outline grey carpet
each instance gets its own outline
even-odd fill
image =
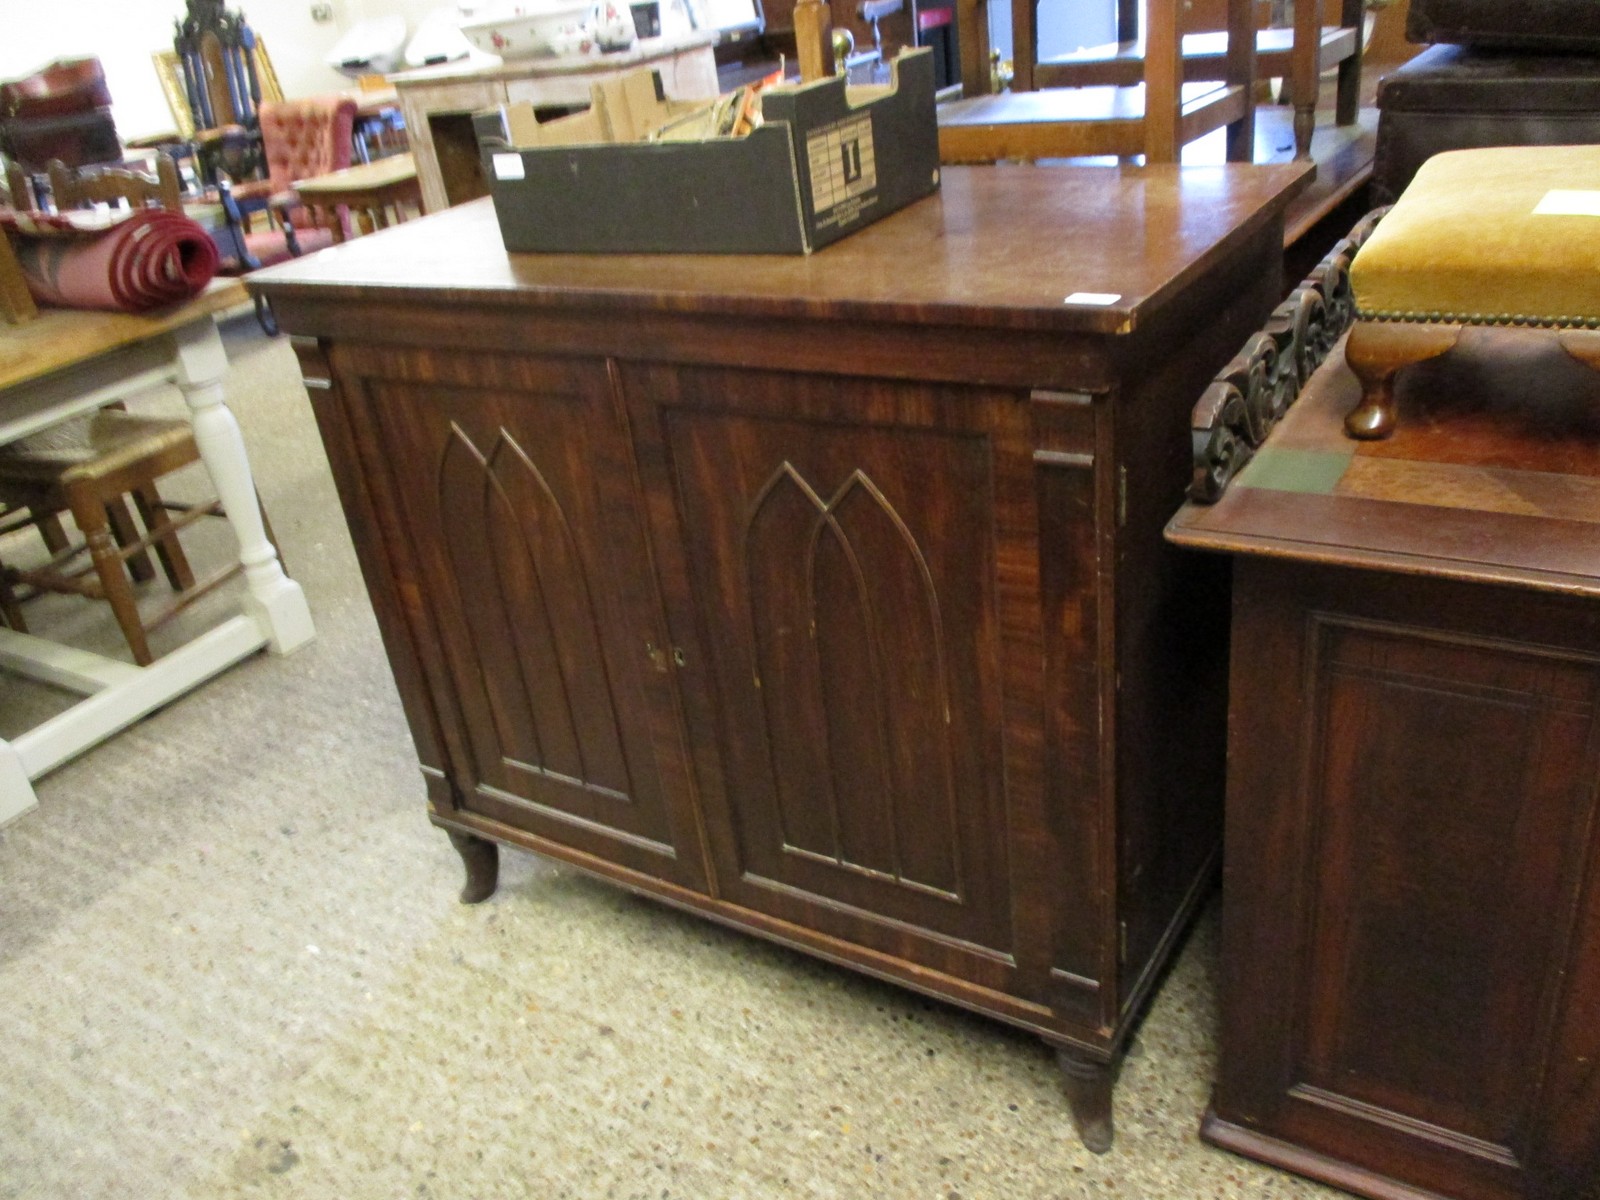
[[[1050,1056],[1038,1041],[997,1024],[660,907],[529,856],[505,851],[500,893],[476,909],[456,904],[461,869],[443,834],[429,826],[407,733],[289,345],[261,337],[247,317],[227,321],[231,398],[290,568],[306,589],[319,637],[291,658],[254,658],[40,781],[40,806],[0,834],[0,1198],[636,1198],[653,1200],[770,1197],[1310,1197],[1335,1193],[1201,1145],[1195,1135],[1212,1074],[1217,912],[1208,911],[1146,1021],[1117,1091],[1117,1147],[1099,1158],[1075,1144]],[[102,605],[38,602],[38,629],[106,649],[120,644]],[[0,728],[23,728],[50,700],[0,677]]]

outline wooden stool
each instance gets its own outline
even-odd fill
[[[1349,436],[1366,439],[1386,438],[1395,427],[1394,378],[1399,369],[1440,355],[1454,347],[1466,327],[1505,325],[1545,330],[1574,358],[1600,371],[1600,145],[1551,147],[1504,147],[1446,152],[1427,161],[1354,260],[1350,272],[1357,317],[1345,358],[1363,385],[1361,401],[1344,419]]]
[[[16,586],[87,596],[109,602],[136,661],[142,666],[154,661],[146,633],[241,569],[237,563],[198,584],[176,537],[178,531],[201,516],[220,512],[219,505],[172,505],[161,500],[155,480],[199,459],[189,422],[180,418],[152,418],[107,408],[28,440],[0,448],[0,501],[38,514],[70,511],[88,544],[52,548],[53,556],[42,568],[5,568],[1,592],[7,623],[21,629],[20,614],[12,596]],[[178,598],[151,621],[140,618],[129,568],[153,549]],[[119,513],[124,495],[131,496],[146,530],[142,535]],[[86,548],[92,566],[72,567]]]

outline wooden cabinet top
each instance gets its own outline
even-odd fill
[[[1390,439],[1360,443],[1343,435],[1342,419],[1360,393],[1337,347],[1263,446],[1213,505],[1186,504],[1167,528],[1168,539],[1192,548],[1527,587],[1539,590],[1600,597],[1600,400],[1593,373],[1524,331],[1487,331],[1446,358],[1412,368],[1399,381],[1402,418]]]
[[[1310,180],[1305,164],[1123,167],[945,167],[939,192],[811,256],[611,255],[507,254],[489,200],[475,202],[252,275],[249,284],[271,296],[366,297],[403,288],[410,303],[540,308],[563,307],[609,312],[700,313],[1110,334],[1127,334],[1264,227],[1281,221],[1284,207]]]

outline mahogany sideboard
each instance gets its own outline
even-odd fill
[[[1187,482],[1187,410],[1210,377],[1279,299],[1283,209],[1308,179],[1304,166],[1190,168],[970,168],[945,171],[942,191],[810,257],[507,255],[488,201],[464,206],[251,276],[295,342],[426,778],[432,819],[453,834],[476,899],[493,890],[496,842],[536,850],[644,893],[1034,1031],[1060,1051],[1069,1103],[1089,1145],[1109,1145],[1111,1082],[1130,1029],[1217,867],[1223,782],[1226,579],[1224,564],[1171,550],[1161,536]]]
[[[1388,441],[1357,444],[1341,428],[1360,391],[1337,348],[1256,455],[1211,505],[1187,505],[1170,526],[1174,541],[1234,556],[1234,583],[1219,1077],[1201,1135],[1216,1144],[1379,1200],[1593,1200],[1600,1195],[1600,394],[1590,370],[1518,332],[1474,331],[1452,355],[1401,376],[1402,425]]]

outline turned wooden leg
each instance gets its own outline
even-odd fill
[[[52,556],[61,555],[68,549],[70,542],[58,514],[51,513],[35,518],[35,524],[47,548]]]
[[[87,488],[80,492],[69,494],[73,516],[87,542],[92,563],[99,580],[101,594],[109,603],[137,664],[148,667],[154,660],[140,616],[131,582],[113,532],[108,508]]]
[[[451,830],[447,835],[462,860],[468,877],[460,894],[461,903],[474,904],[487,900],[496,890],[498,875],[498,848],[495,843],[468,833]]]
[[[1096,1154],[1103,1154],[1111,1150],[1114,1134],[1112,1099],[1115,1076],[1114,1064],[1093,1059],[1079,1051],[1057,1046],[1056,1053],[1073,1122],[1085,1148]]]
[[[172,528],[173,522],[165,507],[155,484],[150,481],[133,492],[134,501],[144,525],[151,535],[162,539],[155,542],[154,548],[170,586],[177,591],[187,591],[195,586],[195,578],[186,556]]]
[[[119,496],[106,503],[107,518],[114,538],[119,547],[127,547],[139,541],[142,535],[134,521],[125,499]],[[154,570],[148,552],[141,551],[127,558],[126,567],[135,582],[148,582],[154,578]]]
[[[1462,329],[1462,325],[1369,321],[1357,321],[1351,330],[1346,346],[1346,362],[1362,384],[1362,399],[1346,416],[1344,424],[1348,436],[1364,440],[1383,439],[1393,432],[1397,418],[1394,401],[1394,377],[1401,368],[1435,357],[1455,347]]]
[[[1295,97],[1293,128],[1296,151],[1295,158],[1299,161],[1311,160],[1311,149],[1316,123],[1316,103],[1302,104],[1298,92]]]

